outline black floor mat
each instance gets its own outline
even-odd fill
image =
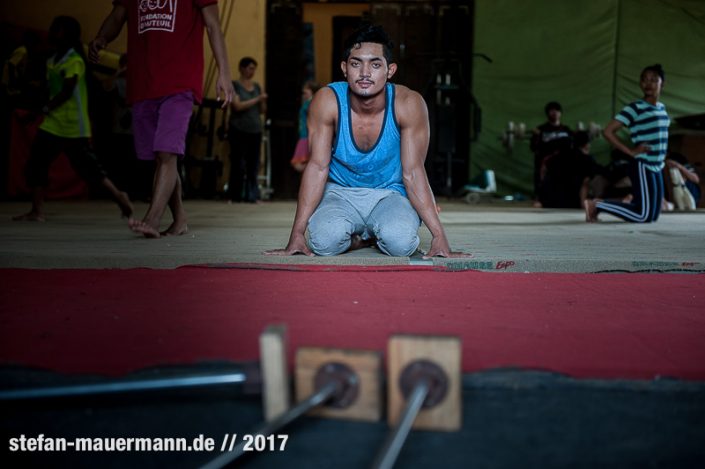
[[[412,431],[394,467],[407,468],[562,468],[570,467],[705,468],[705,383],[669,380],[645,381],[577,380],[549,373],[514,370],[497,370],[463,376],[463,429],[454,433]],[[86,397],[0,402],[1,431],[6,467],[196,468],[217,457],[226,434],[228,447],[234,433],[239,441],[262,420],[260,397],[239,386],[221,386],[201,389],[159,391]],[[281,452],[282,436],[260,441],[260,449],[235,462],[231,467],[262,468],[368,468],[388,430],[386,424],[328,420],[305,417],[279,432],[289,436]],[[76,451],[10,451],[21,446],[23,434],[25,447],[43,434],[45,449],[50,438],[88,438],[94,444],[104,438],[137,438],[183,438],[190,445],[204,444],[208,438],[213,439],[213,451]],[[7,368],[0,370],[1,388],[71,384],[88,381],[103,382],[104,378],[68,376],[34,370]],[[209,371],[232,370],[232,365],[204,365]],[[168,374],[192,371],[186,368],[168,370]],[[154,369],[134,376],[153,376]]]

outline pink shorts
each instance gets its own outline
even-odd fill
[[[307,137],[299,139],[295,148],[294,154],[290,162],[291,165],[298,164],[304,164],[308,162],[309,158],[308,150],[309,152],[308,141]]]
[[[133,131],[136,153],[139,160],[154,160],[156,153],[160,152],[176,154],[182,156],[185,152],[185,145],[189,122],[193,111],[194,98],[192,91],[185,91],[180,93],[159,98],[145,100],[134,103],[132,111],[133,115]]]

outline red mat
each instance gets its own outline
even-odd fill
[[[291,349],[305,345],[384,350],[389,335],[396,333],[461,335],[463,343],[463,369],[467,372],[499,367],[544,369],[582,377],[649,379],[659,376],[705,380],[705,276],[668,274],[527,274],[466,272],[436,272],[425,269],[371,272],[362,270],[337,272],[228,269],[190,267],[173,270],[0,270],[0,363],[41,367],[63,372],[119,374],[149,366],[223,359],[237,361],[258,359],[258,335],[268,323],[288,323]]]

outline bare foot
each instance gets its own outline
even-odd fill
[[[24,221],[45,222],[45,217],[41,213],[33,212],[34,211],[24,214],[12,217],[12,221]]]
[[[116,201],[120,208],[121,212],[123,218],[131,219],[134,209],[132,204],[127,193],[123,192],[119,192],[116,198]]]
[[[159,238],[160,234],[158,230],[154,227],[145,222],[130,218],[128,221],[128,226],[133,232],[143,234],[147,238]]]
[[[586,222],[590,223],[594,223],[598,221],[597,216],[597,210],[595,205],[595,201],[586,199],[583,203],[586,218]]]
[[[347,251],[351,251],[368,247],[374,246],[377,240],[374,237],[364,240],[358,235],[353,235],[351,238],[351,243],[350,247]]]
[[[633,195],[631,194],[627,194],[622,200],[622,202],[627,203],[631,203],[633,199]]]
[[[188,225],[184,222],[174,222],[165,230],[161,232],[161,236],[180,236],[186,234],[188,231]]]

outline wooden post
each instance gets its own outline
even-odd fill
[[[288,410],[290,406],[290,384],[288,371],[287,356],[288,342],[285,324],[268,326],[260,336],[260,364],[262,377],[264,414],[266,421],[270,421]]]

